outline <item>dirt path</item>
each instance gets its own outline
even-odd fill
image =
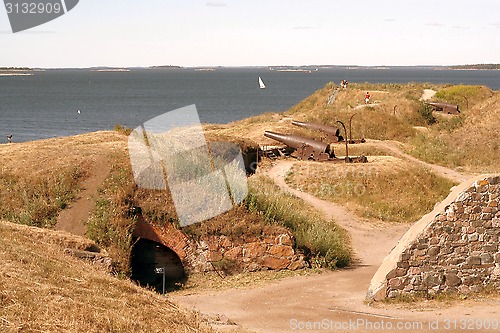
[[[379,148],[388,150],[397,156],[430,169],[442,177],[447,178],[456,182],[460,183],[468,179],[472,175],[466,175],[449,168],[441,166],[428,163],[420,160],[410,155],[403,152],[396,142],[391,141],[387,141],[367,140],[368,143],[374,145]]]
[[[341,206],[319,199],[311,195],[290,188],[284,181],[284,177],[294,161],[281,161],[267,173],[281,188],[301,198],[322,212],[326,218],[333,218],[350,233],[354,250],[360,260],[358,264],[349,269],[326,272],[318,275],[291,277],[263,286],[243,289],[220,291],[206,291],[189,295],[176,295],[172,297],[174,301],[196,310],[209,317],[223,317],[235,322],[237,326],[216,326],[222,330],[234,330],[238,328],[258,332],[289,332],[308,322],[319,322],[326,320],[330,323],[360,323],[355,329],[341,330],[332,329],[329,331],[353,331],[362,332],[367,331],[366,323],[379,324],[384,322],[394,326],[403,323],[409,325],[416,325],[415,329],[406,331],[421,332],[428,330],[429,321],[440,320],[440,326],[445,319],[481,318],[498,318],[498,302],[493,304],[474,304],[473,310],[462,307],[456,307],[433,309],[418,309],[406,310],[398,306],[388,306],[377,308],[365,304],[364,300],[371,278],[384,258],[397,243],[400,237],[407,229],[408,225],[392,225],[381,223],[376,225],[363,221]],[[311,330],[317,332],[323,330]]]
[[[431,99],[436,93],[436,91],[431,89],[424,89],[421,99],[422,101],[426,101]]]
[[[385,256],[392,248],[400,237],[408,227],[407,225],[397,225],[385,223],[374,224],[361,219],[342,206],[328,201],[322,200],[312,195],[292,188],[287,185],[284,179],[287,173],[295,162],[293,161],[284,161],[279,163],[270,170],[268,174],[275,182],[281,188],[302,199],[322,213],[327,220],[333,219],[342,227],[348,231],[351,237],[352,245],[357,257],[363,265],[370,264],[379,264]],[[372,249],[367,252],[366,249]]]
[[[368,107],[374,107],[379,105],[382,103],[372,103],[368,104],[365,104],[359,105],[353,108],[353,110],[358,110]]]
[[[58,230],[66,231],[70,233],[83,236],[86,232],[86,227],[85,223],[88,219],[95,206],[95,201],[99,187],[100,187],[109,173],[111,167],[108,158],[105,156],[98,156],[92,166],[89,177],[82,182],[82,186],[83,190],[79,193],[78,198],[59,214],[56,224],[54,228]]]

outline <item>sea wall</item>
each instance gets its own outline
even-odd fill
[[[488,286],[500,287],[500,254],[499,250],[500,224],[499,200],[500,196],[500,176],[488,176],[466,183],[455,189],[446,200],[431,213],[420,220],[404,235],[396,247],[384,261],[372,280],[367,296],[368,299],[377,300],[396,297],[400,295],[430,295],[443,292],[465,294],[479,291]]]

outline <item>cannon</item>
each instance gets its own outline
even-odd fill
[[[267,137],[280,142],[294,149],[295,157],[301,160],[306,160],[311,158],[317,161],[325,161],[331,158],[335,158],[333,147],[329,144],[324,143],[313,139],[291,134],[282,134],[274,132],[269,131],[265,131],[264,134]]]
[[[292,121],[292,125],[296,126],[315,130],[320,131],[323,135],[323,140],[330,143],[343,141],[344,139],[340,134],[340,129],[338,128],[327,125],[308,122]]]
[[[452,114],[455,115],[460,113],[460,111],[458,106],[459,105],[440,102],[430,102],[426,104],[433,106],[431,107],[433,107],[435,111],[441,111],[448,114]]]

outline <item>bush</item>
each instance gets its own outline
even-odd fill
[[[120,124],[115,124],[114,129],[114,131],[118,132],[127,136],[131,134],[133,130],[133,129],[130,128],[122,125]]]
[[[433,109],[431,105],[425,103],[421,103],[418,109],[418,112],[423,118],[427,124],[427,125],[431,125],[435,123],[436,121],[436,119],[433,114]]]

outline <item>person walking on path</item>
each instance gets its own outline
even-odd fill
[[[368,104],[369,104],[370,100],[370,95],[368,91],[365,96],[365,103]]]

